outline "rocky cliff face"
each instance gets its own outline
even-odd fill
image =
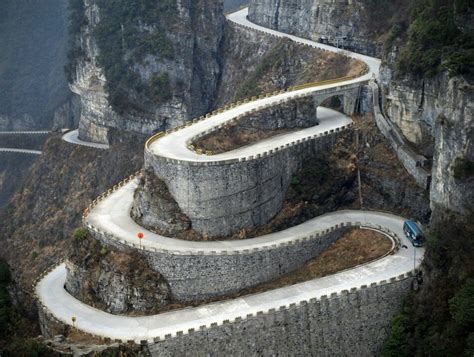
[[[378,38],[379,32],[383,32],[377,26],[379,19],[370,16],[372,7],[377,6],[383,7],[384,3],[375,5],[369,0],[293,0],[289,1],[277,0],[252,0],[250,4],[249,17],[253,22],[281,31],[317,40],[324,36],[328,43],[370,55],[377,55],[382,53],[382,44]],[[392,15],[385,6],[386,13],[384,17],[387,21]],[[398,1],[389,3],[390,8],[397,5]],[[381,27],[390,26],[389,20],[387,24],[381,24]]]
[[[365,68],[362,63],[349,58],[299,45],[289,40],[268,36],[264,34],[230,24],[226,28],[224,44],[222,48],[222,77],[218,88],[215,108],[221,107],[229,102],[301,84],[335,78],[348,75],[355,75],[363,72]]]
[[[81,301],[111,313],[125,314],[130,313],[136,314],[145,313],[151,314],[168,303],[170,298],[169,288],[163,277],[149,268],[146,263],[135,253],[120,252],[103,247],[95,240],[85,235],[79,229],[75,235],[73,243],[74,247],[71,251],[67,265],[67,279],[65,285],[66,290]]]
[[[465,162],[474,162],[474,147],[472,140],[474,133],[474,86],[465,79],[461,77],[450,78],[447,73],[442,73],[432,79],[418,80],[407,78],[394,80],[391,75],[392,71],[390,65],[383,66],[381,79],[386,93],[386,112],[392,121],[397,124],[403,134],[413,145],[417,151],[433,159],[432,180],[430,193],[432,208],[441,207],[459,213],[464,214],[474,207],[472,203],[474,199],[473,191],[474,185],[471,174],[455,173],[463,168],[458,166]]]
[[[464,214],[472,207],[473,197],[472,167],[474,160],[471,140],[473,133],[473,87],[467,80],[460,77],[449,77],[446,71],[433,77],[421,79],[414,79],[409,76],[394,78],[395,65],[404,41],[400,41],[384,50],[382,45],[390,38],[400,38],[408,27],[410,18],[407,13],[410,7],[405,3],[399,1],[385,2],[376,2],[368,0],[339,1],[315,0],[295,0],[291,1],[271,0],[252,0],[250,6],[249,18],[254,22],[286,32],[317,40],[322,36],[326,36],[330,42],[337,43],[337,37],[347,36],[348,41],[343,41],[344,45],[356,51],[376,55],[384,58],[384,64],[381,69],[380,77],[384,94],[383,102],[386,114],[396,125],[415,151],[432,160],[431,208],[439,207]],[[457,25],[461,32],[473,31],[465,20],[470,17],[464,14],[456,17]]]
[[[145,5],[152,7],[137,16],[133,15],[133,21],[122,23],[131,11],[126,2],[107,3],[100,0],[84,0],[85,19],[77,37],[76,65],[73,75],[72,91],[81,97],[82,111],[79,129],[81,138],[105,143],[109,127],[145,133],[166,129],[180,124],[209,110],[220,74],[218,51],[221,44],[224,22],[222,1],[170,1],[168,10],[173,14],[164,13],[160,16],[158,6],[166,5]],[[122,31],[122,35],[105,39],[100,37],[101,29],[108,35],[115,33],[113,26],[119,26],[118,31]],[[100,44],[116,41],[121,49],[117,52]],[[131,3],[131,7],[139,8],[143,5]],[[157,13],[154,17],[149,14],[153,11]],[[114,62],[113,66],[107,66],[108,62]],[[120,58],[111,58],[118,53]]]
[[[191,222],[181,211],[178,205],[169,192],[165,183],[154,175],[150,170],[146,170],[140,180],[140,184],[134,194],[134,204],[131,210],[131,216],[139,225],[157,232],[166,236],[173,236],[190,228]]]
[[[25,309],[35,309],[32,301],[31,288],[32,280],[59,258],[64,257],[71,248],[72,230],[81,225],[81,213],[86,206],[101,193],[142,167],[145,136],[119,133],[111,129],[111,150],[100,150],[69,144],[61,140],[59,135],[50,137],[43,148],[43,155],[37,158],[24,183],[23,189],[13,196],[5,210],[0,211],[0,239],[3,247],[0,251],[0,256],[11,262],[14,267],[12,274],[21,296],[15,298],[25,303]],[[1,179],[18,180],[15,176],[15,168],[17,164],[13,155],[6,168],[10,174]]]

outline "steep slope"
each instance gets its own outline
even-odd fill
[[[29,300],[29,286],[33,278],[56,259],[63,256],[68,251],[73,229],[79,225],[82,211],[89,201],[124,177],[138,170],[143,162],[142,156],[144,137],[111,133],[111,150],[99,150],[67,144],[58,136],[50,138],[43,148],[44,153],[34,164],[22,190],[15,195],[1,216],[0,239],[5,248],[0,253],[10,263],[14,263],[13,276],[20,288],[18,298],[24,302]]]
[[[97,151],[93,149],[71,146],[55,138],[50,139],[44,148],[45,153],[35,165],[22,190],[15,196],[2,220],[7,225],[2,225],[0,234],[10,248],[2,251],[11,263],[15,260],[17,267],[14,272],[14,279],[27,290],[36,273],[51,263],[53,259],[64,256],[68,249],[68,242],[75,227],[79,226],[81,213],[89,202],[112,185],[142,166],[143,138],[135,139],[123,133],[118,134],[112,129],[111,144],[111,151]],[[283,72],[288,78],[287,82],[275,82],[272,87],[261,87],[265,91],[302,83],[314,79],[323,72],[310,50],[302,50],[302,59],[298,60],[300,49],[294,44],[279,40],[266,38],[259,50],[252,40],[249,45],[243,45],[250,34],[236,33],[227,37],[221,61],[223,73],[218,97],[216,93],[212,93],[213,107],[222,105],[233,99],[244,85],[242,77],[235,75],[241,67],[235,67],[240,62],[245,63],[249,71],[248,77],[258,77],[257,85],[262,85],[270,78],[280,77]],[[261,78],[256,75],[262,57],[271,58],[277,50],[282,59],[277,66],[270,66]],[[307,69],[308,61],[315,61],[303,75],[298,75],[299,70]],[[330,68],[332,62],[328,61],[324,68]],[[195,6],[207,8],[204,3]],[[342,71],[333,75],[345,75]],[[340,70],[348,70],[344,65]],[[122,123],[129,123],[124,118]]]
[[[374,56],[380,57],[383,51],[383,36],[394,24],[398,24],[408,9],[407,2],[402,0],[384,0],[380,1],[370,0],[337,1],[329,0],[295,0],[291,1],[273,0],[251,0],[249,18],[256,23],[277,30],[316,40],[322,40],[335,46]]]
[[[469,2],[440,0],[433,2],[419,0],[412,3],[409,27],[393,36],[387,44],[385,63],[381,70],[381,79],[385,95],[384,108],[389,118],[397,125],[401,132],[417,151],[432,158],[433,164],[431,188],[430,192],[432,208],[442,214],[444,210],[452,211],[465,216],[474,209],[474,144],[471,139],[474,134],[474,93],[472,65],[474,46],[474,29],[471,24],[474,17],[474,8]]]

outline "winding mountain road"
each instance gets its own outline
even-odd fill
[[[213,323],[222,324],[224,320],[232,321],[236,318],[305,301],[360,286],[391,279],[410,272],[420,264],[424,253],[424,248],[414,248],[404,235],[402,228],[404,219],[390,214],[364,211],[340,211],[317,217],[302,224],[282,231],[252,239],[238,241],[196,242],[178,240],[157,235],[138,226],[129,215],[137,180],[132,180],[98,203],[85,218],[86,224],[106,232],[121,240],[136,243],[135,238],[138,231],[146,233],[142,243],[146,249],[162,249],[177,252],[236,251],[261,247],[273,244],[291,241],[309,233],[321,231],[336,224],[351,222],[380,226],[390,230],[396,234],[405,248],[394,250],[392,254],[370,263],[329,276],[259,294],[246,296],[231,300],[151,316],[137,317],[118,316],[100,311],[77,300],[63,289],[67,271],[64,264],[58,266],[38,283],[36,290],[40,303],[57,319],[70,326],[72,316],[76,318],[75,326],[80,330],[94,335],[116,339],[140,341],[145,340],[151,341],[157,337],[163,338],[168,334],[175,336],[178,331],[184,331]],[[344,51],[347,55],[366,62],[370,72],[358,78],[343,82],[293,91],[249,102],[212,116],[207,119],[152,141],[147,148],[153,154],[178,160],[199,161],[217,161],[254,155],[294,140],[301,136],[312,135],[318,131],[341,127],[351,122],[345,115],[319,107],[318,114],[321,120],[321,125],[261,142],[252,146],[213,156],[199,155],[188,149],[187,144],[197,134],[215,127],[252,109],[274,104],[283,99],[289,99],[329,88],[366,82],[378,73],[380,60]],[[247,8],[227,16],[229,20],[240,26],[245,26],[280,37],[286,37],[303,44],[331,51],[341,51],[335,48],[261,27],[247,21]]]
[[[7,153],[17,153],[22,154],[37,155],[41,155],[42,153],[42,151],[34,150],[23,149],[9,148],[0,148],[0,152]]]
[[[42,135],[46,135],[50,134],[50,131],[44,130],[39,130],[35,131],[0,131],[0,137],[3,135],[9,135],[7,136],[16,135],[20,135],[25,136],[23,135],[33,136]],[[43,151],[26,149],[14,148],[6,148],[0,147],[0,152],[7,153],[17,153],[22,154],[37,155],[41,155]]]
[[[378,75],[381,60],[360,54],[345,51],[309,40],[286,34],[262,27],[247,20],[248,7],[227,16],[228,20],[238,25],[279,37],[286,37],[298,43],[322,50],[337,52],[365,63],[368,68],[367,73],[359,77],[338,82],[284,92],[276,95],[251,101],[212,116],[203,121],[170,133],[156,140],[150,140],[146,150],[155,155],[176,160],[200,162],[214,162],[232,159],[239,159],[273,150],[283,145],[315,135],[346,126],[353,122],[350,118],[338,112],[319,106],[317,115],[320,125],[260,141],[261,142],[213,156],[199,155],[187,147],[197,135],[217,127],[253,110],[268,106],[277,105],[281,102],[333,89],[339,89],[356,84],[365,83]]]
[[[47,135],[51,133],[50,131],[44,130],[39,130],[35,131],[0,131],[0,136],[3,135]]]
[[[225,320],[233,321],[238,317],[244,318],[249,314],[255,314],[259,311],[265,311],[327,295],[385,280],[407,273],[420,264],[424,252],[423,248],[414,248],[404,236],[402,229],[403,218],[376,212],[343,211],[321,216],[304,223],[306,229],[321,230],[329,225],[355,220],[383,226],[391,230],[399,236],[407,249],[400,249],[393,254],[377,261],[322,278],[312,280],[259,294],[244,296],[236,299],[144,317],[128,317],[109,314],[84,304],[72,296],[63,288],[66,277],[66,269],[64,264],[57,267],[38,284],[37,293],[42,303],[51,311],[57,319],[70,325],[72,316],[77,317],[76,327],[84,332],[114,339],[133,340],[138,343],[143,340],[151,341],[156,337],[164,338],[168,334],[175,335],[179,331],[186,331],[192,328],[198,330],[201,325],[209,326],[213,323],[221,324]],[[182,241],[183,245],[188,243],[190,247],[173,247],[177,249],[188,249],[200,245],[220,247],[233,242],[190,242]],[[288,231],[274,233],[283,240]],[[259,244],[250,239],[242,242],[249,245]],[[272,240],[272,234],[265,237]],[[289,234],[286,239],[295,238]]]
[[[77,129],[68,132],[62,136],[62,139],[67,142],[72,144],[84,146],[97,149],[109,149],[109,145],[84,141],[79,138],[79,130]]]

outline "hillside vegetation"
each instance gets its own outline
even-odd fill
[[[398,357],[409,356],[474,356],[474,213],[469,216],[462,218],[449,215],[436,224],[428,236],[424,265],[425,276],[420,291],[414,293],[406,300],[403,310],[393,319],[392,324],[391,334],[385,345],[382,355]]]
[[[464,75],[469,78],[474,78],[474,32],[472,28],[472,16],[474,8],[474,2],[470,0],[415,0],[411,4],[410,24],[403,39],[406,44],[401,51],[397,64],[397,70],[400,75],[409,74],[416,77],[433,76],[441,71],[448,70],[451,75]],[[403,28],[395,25],[392,29],[392,38],[403,34]]]
[[[161,60],[171,60],[174,56],[174,49],[172,43],[166,34],[177,18],[177,7],[176,0],[162,0],[158,2],[151,0],[121,0],[117,1],[97,0],[97,4],[99,8],[100,21],[94,31],[93,35],[100,50],[98,61],[104,72],[107,80],[106,87],[111,105],[119,112],[131,107],[137,106],[139,101],[131,99],[130,90],[144,97],[159,103],[171,99],[171,92],[168,74],[166,72],[154,74],[149,81],[144,81],[136,71],[136,65],[142,63],[149,54]],[[87,23],[84,11],[84,4],[82,0],[69,0],[70,16],[70,35],[72,42]],[[71,46],[67,71],[71,81],[76,63],[82,56],[78,46]]]

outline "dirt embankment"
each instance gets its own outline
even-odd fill
[[[229,102],[302,84],[341,77],[349,75],[359,75],[366,71],[365,63],[334,53],[325,52],[308,47],[302,46],[288,39],[280,39],[251,31],[236,30],[233,26],[227,26],[224,44],[222,51],[223,71],[214,106],[215,110]]]
[[[107,312],[114,314],[150,315],[156,313],[162,307],[168,304],[170,299],[170,291],[167,283],[161,275],[152,269],[138,252],[121,251],[102,245],[88,234],[85,229],[77,229],[74,234],[71,252],[69,253],[67,266],[68,274],[65,285],[65,289],[76,298],[86,304]]]
[[[392,246],[391,242],[387,237],[380,233],[368,230],[358,229],[349,231],[333,244],[325,251],[320,255],[307,262],[304,266],[293,272],[274,281],[266,283],[256,287],[247,289],[239,293],[242,295],[267,291],[286,286],[326,276],[373,261],[389,252]]]
[[[218,92],[216,107],[222,106],[224,101],[235,101],[265,93],[288,88],[292,86],[355,75],[361,75],[367,71],[367,67],[363,62],[349,58],[337,53],[327,52],[308,47],[304,47],[286,39],[277,40],[265,37],[264,46],[268,47],[266,55],[259,59],[258,64],[247,62],[262,49],[253,48],[253,41],[242,42],[237,40],[246,35],[229,27],[226,34],[227,40],[224,50],[226,54],[226,66],[235,70],[231,73],[224,69],[221,87]],[[194,144],[196,148],[217,154],[228,151],[272,137],[290,132],[297,128],[260,128],[248,127],[248,120],[243,119],[238,123],[231,124],[217,131],[197,140]],[[226,85],[229,80],[233,80],[236,89],[231,89]],[[239,76],[234,75],[239,72]]]

